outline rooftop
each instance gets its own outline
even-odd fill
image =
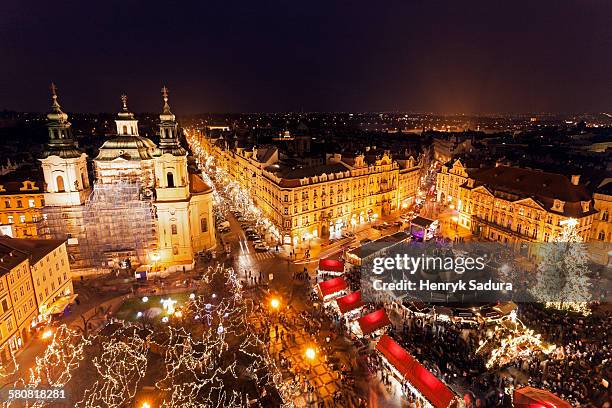
[[[64,240],[48,239],[20,239],[4,236],[0,236],[0,248],[4,248],[5,251],[18,251],[30,258],[30,263],[34,264],[66,242]]]

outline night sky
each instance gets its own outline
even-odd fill
[[[160,110],[160,89],[165,83],[170,89],[171,104],[175,113],[302,111],[407,111],[449,113],[548,112],[612,112],[612,0],[444,1],[429,0],[379,1],[257,1],[131,1],[97,0],[49,1],[3,0],[0,12],[0,109],[46,111],[49,105],[48,84],[54,80],[59,88],[61,103],[67,111],[91,112],[120,110],[119,94],[126,92],[133,112]]]

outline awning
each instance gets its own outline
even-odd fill
[[[362,332],[366,336],[382,328],[391,324],[389,319],[384,308],[382,308],[374,312],[368,314],[358,319],[358,323]]]
[[[323,259],[319,261],[319,265],[318,270],[323,272],[327,271],[340,273],[344,272],[344,262],[342,261],[330,259]]]
[[[523,387],[514,391],[513,400],[513,406],[517,408],[571,408],[572,406],[567,402],[561,399],[555,395],[547,391],[531,387]]]
[[[48,306],[47,311],[46,309],[45,314],[50,315],[59,314],[63,313],[67,306],[73,303],[78,296],[76,293],[72,295],[64,296],[58,299]]]
[[[343,277],[339,277],[321,282],[318,284],[322,297],[328,296],[346,289],[348,287]]]
[[[358,308],[363,306],[365,303],[361,300],[361,291],[357,291],[345,296],[337,299],[336,301],[341,313],[344,314]]]
[[[433,374],[426,369],[413,357],[391,338],[387,335],[383,335],[377,344],[376,349],[381,352],[390,364],[426,399],[436,408],[447,408],[456,405],[456,396],[448,387]]]

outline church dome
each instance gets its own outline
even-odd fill
[[[119,135],[111,138],[102,145],[96,160],[109,161],[120,157],[129,160],[135,161],[152,159],[155,151],[157,147],[154,142],[147,138],[146,137],[138,136]]]

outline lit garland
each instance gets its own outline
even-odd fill
[[[28,381],[20,380],[14,386],[22,388],[70,387],[76,379],[89,382],[89,387],[76,386],[83,394],[75,405],[79,408],[121,407],[134,405],[138,388],[147,373],[148,361],[154,352],[163,356],[163,367],[159,377],[154,379],[156,388],[161,394],[160,407],[248,407],[254,400],[267,393],[269,389],[278,389],[282,399],[289,395],[276,364],[267,351],[267,345],[258,337],[255,328],[246,320],[256,315],[252,300],[243,298],[240,281],[233,270],[219,266],[205,271],[202,281],[206,283],[202,295],[193,297],[180,309],[182,318],[172,318],[167,325],[156,327],[155,331],[145,329],[134,323],[118,321],[105,325],[100,332],[87,338],[63,325],[59,327],[42,357],[38,358]],[[80,369],[84,369],[83,356],[98,353],[91,361],[96,375],[78,375]],[[52,401],[31,401],[26,407],[54,406]],[[213,290],[225,295],[218,297]]]
[[[526,328],[517,318],[516,322],[515,329],[510,329],[505,326],[496,325],[494,333],[492,338],[482,343],[476,351],[477,354],[484,350],[487,344],[500,342],[499,346],[493,349],[486,364],[487,369],[495,367],[502,367],[515,361],[526,357],[535,352],[542,352],[545,354],[549,354],[557,348],[552,344],[547,344],[542,341],[540,334],[534,334],[534,330]]]
[[[262,226],[277,239],[280,239],[279,229],[268,218],[264,217],[261,210],[255,206],[249,191],[245,189],[241,188],[240,184],[231,178],[227,171],[223,167],[216,164],[214,157],[206,152],[193,137],[187,139],[191,149],[195,154],[198,162],[204,167],[202,174],[203,180],[213,188],[213,198],[215,205],[219,208],[224,208],[224,200],[219,193],[218,186],[223,186],[222,188],[225,196],[230,198],[234,207],[246,214],[250,214],[255,219],[258,226]]]
[[[36,357],[36,362],[34,367],[30,369],[29,379],[19,379],[14,384],[14,388],[28,389],[47,388],[56,388],[63,389],[73,377],[74,372],[79,366],[84,357],[84,348],[92,343],[76,331],[68,328],[65,324],[57,328],[50,343],[41,357]],[[43,407],[52,402],[46,401],[30,401],[25,401],[25,408]],[[12,402],[9,401],[4,404],[5,408],[11,406]]]
[[[146,341],[138,335],[138,328],[129,324],[122,327],[113,334],[113,338],[102,344],[102,353],[100,357],[94,357],[93,362],[99,376],[92,388],[85,390],[83,399],[75,406],[79,408],[108,407],[119,408],[129,405],[135,397],[138,385],[146,373],[148,345]]]

